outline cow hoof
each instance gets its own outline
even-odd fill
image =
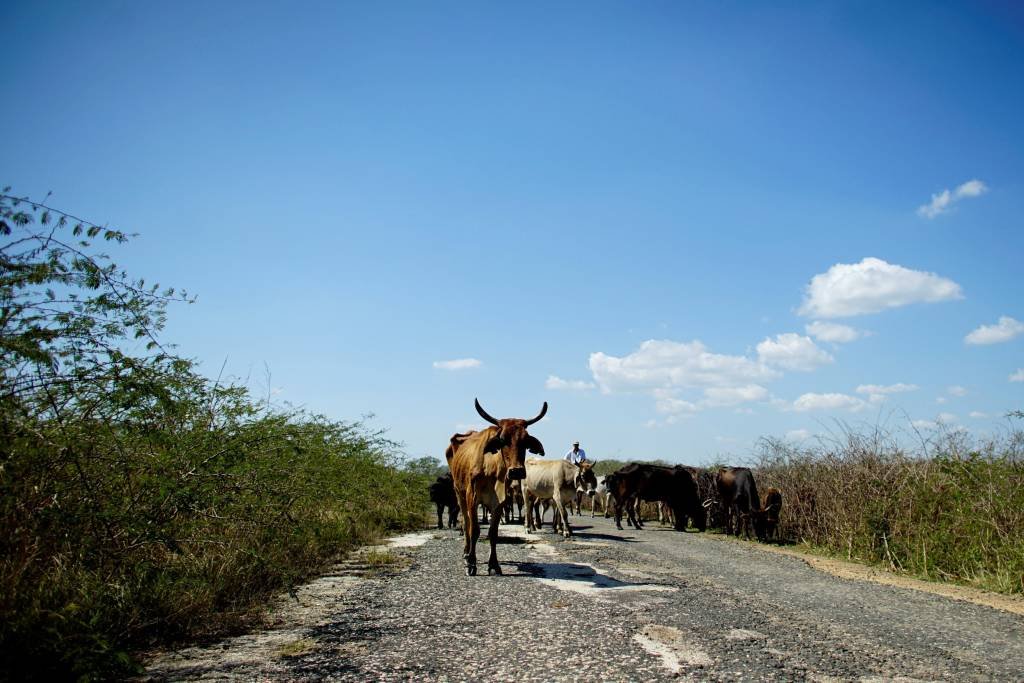
[[[488,566],[488,575],[503,575],[500,566],[497,565],[493,566]]]
[[[468,565],[466,568],[466,572],[467,576],[476,576],[477,574],[477,567],[474,565]]]

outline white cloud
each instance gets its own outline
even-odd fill
[[[1022,369],[1017,369],[1015,373],[1012,373],[1009,377],[1009,382],[1024,382],[1024,368],[1020,368]]]
[[[667,340],[647,340],[636,351],[621,358],[601,352],[592,353],[589,358],[589,366],[595,381],[603,392],[667,388],[737,387],[778,377],[778,372],[746,357],[711,353],[699,340],[684,343]]]
[[[946,423],[946,424],[956,422],[958,417],[954,414],[946,412],[942,412],[937,417],[937,422]]]
[[[483,364],[480,360],[473,358],[466,358],[464,359],[458,359],[442,361],[437,361],[433,362],[433,367],[438,369],[451,370],[457,370],[477,368]]]
[[[869,336],[867,332],[842,324],[819,321],[815,321],[805,326],[805,331],[819,341],[835,343],[848,343],[865,336]]]
[[[743,403],[764,400],[768,395],[767,389],[759,385],[752,384],[740,387],[710,387],[704,390],[705,399],[700,403],[705,406],[733,406]]]
[[[856,411],[863,409],[866,405],[864,401],[856,397],[837,393],[805,393],[795,400],[792,407],[794,411],[803,412],[814,410],[830,410],[845,409]]]
[[[596,386],[594,383],[581,380],[566,380],[550,374],[545,382],[545,388],[552,390],[563,390],[582,391],[594,389]]]
[[[815,345],[811,338],[795,333],[777,334],[774,340],[767,338],[757,345],[756,350],[762,363],[797,371],[811,371],[820,366],[834,361],[832,356]]]
[[[983,325],[966,335],[964,339],[965,343],[973,345],[985,345],[1006,342],[1024,333],[1024,324],[1008,316],[1001,316],[995,325]]]
[[[911,422],[912,426],[918,429],[933,429],[936,427],[936,423],[931,420],[918,419]]]
[[[954,396],[960,397],[964,396],[969,392],[966,388],[958,385],[954,385],[947,388],[947,393]]]
[[[785,436],[787,440],[794,441],[803,441],[811,437],[811,433],[806,429],[797,429],[788,431]]]
[[[932,303],[963,298],[960,286],[953,281],[928,272],[912,270],[877,258],[869,257],[856,264],[835,264],[826,272],[814,276],[805,289],[805,298],[798,311],[800,315],[822,318],[839,318],[879,312],[884,310],[922,302]]]
[[[938,404],[944,404],[948,402],[947,398],[943,396],[938,396],[940,397],[936,397],[935,402]]]
[[[979,411],[973,411],[969,413],[969,417],[977,419],[984,419],[989,417],[989,415],[983,412]]]
[[[912,384],[897,383],[890,385],[861,385],[856,388],[856,393],[867,394],[889,394],[910,392],[918,390],[919,386]]]
[[[692,402],[672,397],[659,397],[656,403],[656,409],[659,413],[672,415],[691,414],[700,410],[700,407]]]
[[[960,201],[961,199],[978,197],[988,191],[988,187],[980,180],[972,179],[962,184],[952,191],[946,189],[937,194],[933,194],[929,203],[921,206],[917,209],[917,213],[923,217],[930,219],[948,211],[953,203]]]

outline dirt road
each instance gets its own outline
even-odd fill
[[[575,517],[577,536],[568,542],[546,530],[527,536],[520,527],[503,527],[499,556],[505,576],[464,576],[457,532],[437,531],[406,537],[388,551],[398,562],[380,567],[389,555],[356,556],[282,602],[274,628],[207,647],[161,656],[147,672],[152,679],[325,680],[430,680],[599,681],[684,679],[726,681],[1024,680],[1024,617],[919,591],[835,577],[791,556],[768,552],[755,544],[661,528],[654,522],[642,531],[617,531],[609,520]],[[481,544],[478,556],[485,562],[487,544]]]

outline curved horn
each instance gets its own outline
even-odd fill
[[[499,421],[488,414],[482,407],[477,399],[475,399],[475,407],[479,415],[484,419],[494,425],[500,426]]]
[[[534,418],[530,420],[526,421],[526,425],[528,426],[537,422],[543,418],[547,412],[548,406],[547,402],[545,401],[539,414]]]
[[[705,509],[711,507],[713,504],[715,502],[711,499],[706,499],[702,505]]]

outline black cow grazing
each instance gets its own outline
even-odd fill
[[[766,491],[764,503],[761,513],[763,528],[762,537],[766,539],[776,538],[782,504],[782,494],[777,488],[771,487]]]
[[[748,540],[752,529],[760,540],[763,536],[762,526],[760,520],[762,516],[761,505],[753,475],[749,468],[741,467],[726,467],[720,469],[716,476],[716,482],[722,514],[725,519],[727,533],[739,536],[742,531]]]
[[[447,506],[449,512],[448,517],[448,528],[455,528],[459,510],[454,488],[452,475],[449,473],[439,478],[428,487],[430,500],[436,504],[437,522],[437,529],[443,529],[442,521],[444,510]]]
[[[635,513],[636,501],[667,502],[674,515],[674,528],[681,531],[686,528],[688,519],[692,517],[699,529],[704,530],[704,519],[694,480],[689,471],[681,467],[668,467],[639,463],[630,463],[606,478],[607,485],[615,500],[615,514],[617,529],[622,529],[621,521],[623,509],[627,514],[627,521],[639,530],[643,524]]]

